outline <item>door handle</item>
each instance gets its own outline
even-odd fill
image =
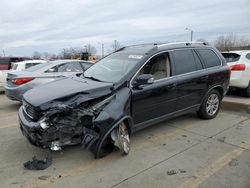
[[[203,76],[199,79],[202,81],[208,81],[209,76],[207,75]]]
[[[177,86],[177,84],[175,83],[171,84],[170,84],[166,86],[167,89],[171,89]]]

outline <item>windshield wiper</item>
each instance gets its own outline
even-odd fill
[[[83,76],[86,78],[96,81],[102,82],[102,81],[96,78],[91,76],[92,77]]]

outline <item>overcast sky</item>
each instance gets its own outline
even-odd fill
[[[194,39],[203,38],[211,40],[222,34],[234,33],[241,36],[250,36],[250,0],[145,0],[43,0],[0,0],[0,56],[5,51],[6,55],[32,55],[34,51],[58,53],[64,48],[73,47],[79,47],[89,43],[97,47],[99,53],[101,46],[99,43],[105,43],[106,50],[114,40],[118,40],[123,45],[146,42],[159,41],[189,40],[190,32],[184,29],[188,27],[194,30]]]

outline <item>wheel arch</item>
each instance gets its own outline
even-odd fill
[[[131,116],[127,115],[123,117],[112,126],[105,134],[101,139],[98,145],[97,153],[96,154],[95,158],[99,158],[100,156],[100,151],[103,143],[108,136],[121,122],[125,122],[128,127],[129,131],[130,136],[131,135],[133,131],[133,120]]]

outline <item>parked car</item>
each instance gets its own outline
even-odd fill
[[[26,57],[0,57],[0,70],[7,70],[11,69],[12,62],[13,63],[27,60],[31,60],[30,58]]]
[[[88,61],[74,60],[57,60],[59,61],[55,61],[34,66],[25,70],[26,71],[20,71],[12,72],[8,73],[6,86],[5,87],[5,94],[9,99],[13,100],[22,101],[22,97],[25,92],[35,87],[55,80],[64,77],[74,75],[81,74],[91,66],[93,65],[93,63]],[[53,91],[54,90],[50,90],[49,92]],[[64,85],[60,86],[63,87]]]
[[[19,116],[21,131],[26,136],[30,143],[36,146],[53,150],[59,150],[64,145],[81,144],[92,151],[96,158],[102,157],[109,153],[116,147],[128,154],[130,147],[130,137],[133,132],[167,119],[190,112],[196,112],[201,119],[212,119],[218,114],[222,99],[228,90],[230,75],[230,70],[221,54],[213,47],[200,43],[172,43],[174,44],[148,45],[139,45],[122,48],[102,59],[86,71],[83,77],[70,77],[61,79],[33,89],[24,94],[23,104],[19,110]]]
[[[2,89],[0,90],[4,90],[4,86],[6,85],[6,81],[7,75],[9,72],[22,71],[33,66],[43,63],[45,63],[48,61],[40,60],[25,60],[27,61],[15,62],[17,63],[12,63],[11,69],[9,70],[4,70],[0,71],[0,86],[2,86]]]
[[[250,97],[250,50],[244,50],[240,51],[235,51],[223,52],[222,54],[226,60],[228,65],[231,67],[231,72],[232,70],[230,81],[230,88],[243,89],[246,96],[249,97]]]
[[[23,57],[0,57],[0,91],[4,91],[4,88],[7,72],[11,69],[11,65],[16,62],[25,61],[23,60],[28,60],[31,58]]]

